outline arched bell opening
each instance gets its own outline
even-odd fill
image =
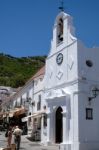
[[[59,43],[63,41],[63,19],[61,17],[58,21],[57,26],[57,42]]]

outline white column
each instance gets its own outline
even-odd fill
[[[67,112],[63,112],[63,143],[67,143],[68,142],[69,134],[69,130],[68,125],[69,123],[68,116]]]
[[[45,138],[43,133],[44,131],[44,115],[42,115],[41,122],[41,143],[44,143]]]
[[[48,113],[47,116],[47,143],[51,142],[50,141],[50,133],[51,124],[50,120],[51,122],[50,117],[50,113]]]
[[[54,123],[53,118],[53,107],[50,107],[49,113],[47,115],[47,143],[52,143],[53,141],[53,133],[54,135],[53,130],[54,130],[53,127]]]

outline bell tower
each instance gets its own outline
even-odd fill
[[[51,48],[48,56],[46,62],[46,77],[45,75],[48,84],[47,85],[48,87],[46,88],[51,88],[52,86],[56,86],[68,81],[68,80],[72,79],[73,81],[73,77],[71,78],[71,77],[76,66],[74,68],[73,65],[74,63],[74,58],[76,62],[78,60],[75,58],[77,55],[74,56],[74,44],[76,48],[77,47],[75,43],[76,43],[77,40],[76,39],[74,36],[74,28],[72,24],[72,18],[71,16],[67,14],[62,11],[61,11],[56,18],[55,21],[53,29],[53,37],[51,41]],[[60,8],[63,9],[63,7]],[[72,70],[72,66],[73,68]],[[70,79],[69,78],[70,75]],[[76,50],[75,51],[76,53]]]

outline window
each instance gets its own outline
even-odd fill
[[[37,79],[36,81],[35,79],[34,84],[37,85],[38,83]]]
[[[28,125],[32,124],[31,123],[31,117],[29,117],[28,120]],[[29,116],[31,116],[31,112],[29,112]]]
[[[29,96],[29,91],[27,91],[26,97],[26,101],[29,102],[29,98],[28,100]]]
[[[91,108],[86,108],[86,120],[92,120],[93,118],[93,109]]]
[[[16,100],[14,106],[17,107],[18,105]]]
[[[40,78],[40,81],[44,80],[42,79],[44,78]]]
[[[37,128],[40,129],[41,129],[41,117],[38,118],[38,123]]]
[[[0,98],[0,106],[2,102],[2,101]]]
[[[33,121],[34,128],[38,127],[37,126],[37,118],[34,118]]]
[[[47,125],[47,114],[44,114],[44,119],[43,126],[46,127]]]
[[[38,98],[39,100],[37,104],[37,110],[40,110],[41,108],[41,95],[39,95]]]
[[[20,105],[22,105],[22,96],[20,99]]]

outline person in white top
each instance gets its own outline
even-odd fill
[[[17,125],[13,133],[14,135],[14,141],[16,145],[16,150],[19,150],[20,149],[20,145],[21,139],[22,131]]]

